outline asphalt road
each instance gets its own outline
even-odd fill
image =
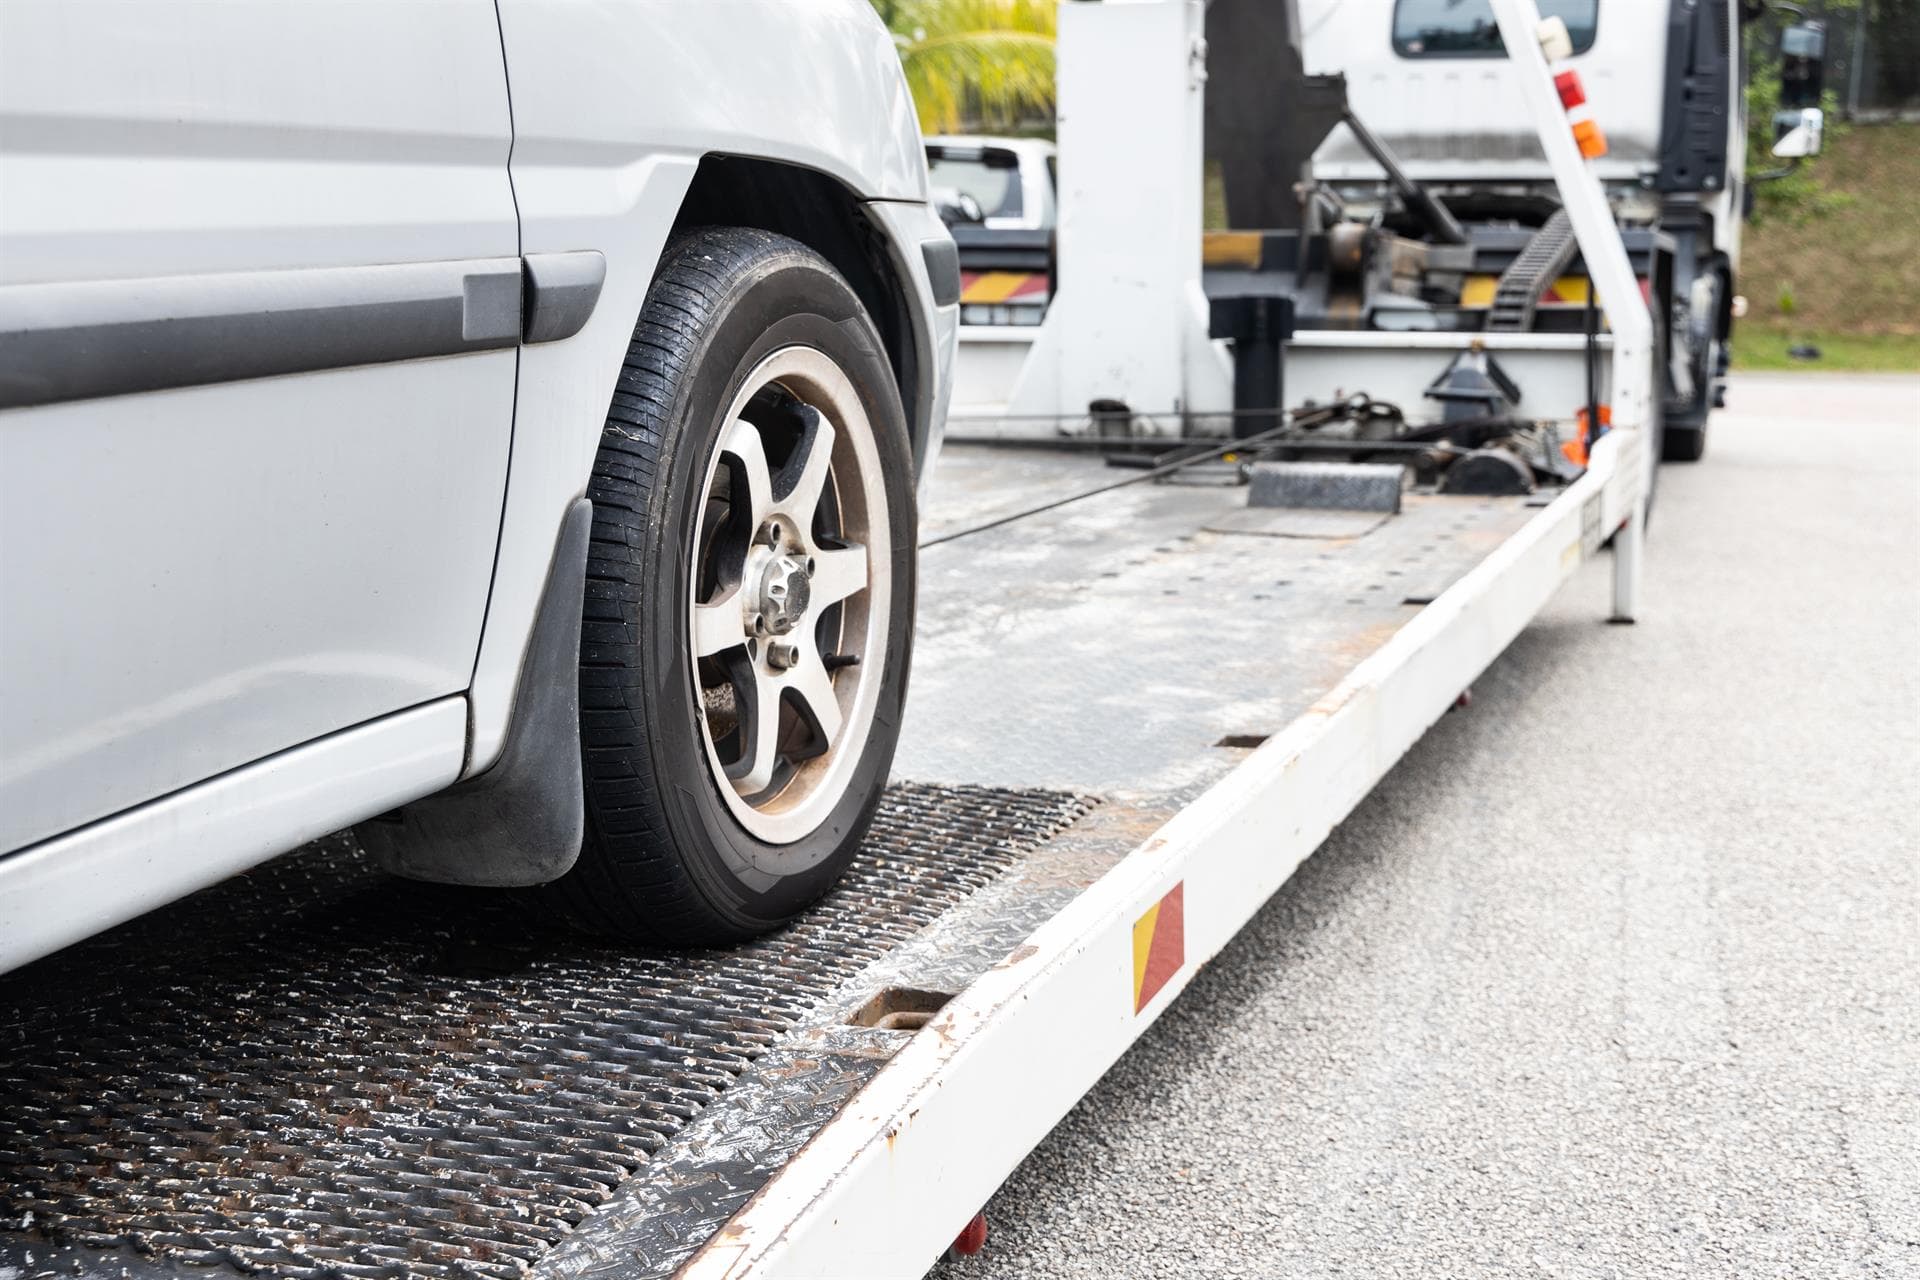
[[[983,1256],[942,1267],[943,1277],[1188,1276],[1920,1277],[1920,378],[1760,375],[1737,379],[1702,465],[1666,468],[1654,517],[1641,625],[1603,626],[1608,568],[1592,563],[1475,686],[1472,707],[1446,716],[1008,1182],[988,1208],[992,1237]]]

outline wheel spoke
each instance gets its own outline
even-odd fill
[[[840,549],[821,550],[813,557],[815,566],[809,584],[813,607],[819,608],[842,600],[869,586],[869,569],[866,548],[856,545]]]
[[[737,485],[744,479],[749,522],[745,527],[754,530],[764,519],[773,505],[771,476],[760,431],[754,424],[744,419],[736,419],[721,444],[721,451],[733,460],[731,468]]]
[[[855,386],[826,354],[803,346],[783,349],[757,365],[733,401],[705,458],[705,483],[691,536],[692,562],[680,609],[707,774],[734,818],[756,838],[785,846],[821,828],[854,788],[874,781],[860,771],[864,735],[886,698],[873,687],[883,680],[893,557],[887,498],[894,477],[879,472],[866,407]]]
[[[819,655],[807,646],[799,662],[788,674],[789,685],[798,695],[826,745],[831,746],[840,732],[842,721],[842,714],[832,681]]]
[[[813,516],[818,507],[829,476],[836,433],[831,423],[817,410],[803,408],[809,423],[784,474],[794,476],[791,486],[778,502],[779,507],[790,515],[804,532],[810,536]]]
[[[743,794],[751,796],[764,791],[771,785],[778,762],[780,707],[780,686],[754,666],[750,704],[746,711],[746,752],[728,773]]]
[[[724,592],[719,600],[695,606],[693,626],[693,645],[695,657],[707,657],[741,646],[747,639],[741,588],[738,583]]]

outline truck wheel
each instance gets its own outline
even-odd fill
[[[1667,425],[1662,434],[1662,460],[1670,462],[1697,462],[1703,458],[1706,447],[1707,425],[1703,422],[1696,426]]]
[[[1703,458],[1706,450],[1708,425],[1714,397],[1714,381],[1719,376],[1720,342],[1715,335],[1720,299],[1725,285],[1715,274],[1709,293],[1694,309],[1695,317],[1689,337],[1693,354],[1692,367],[1697,403],[1687,407],[1680,423],[1669,422],[1661,436],[1663,462],[1697,462]]]
[[[597,931],[654,943],[713,944],[744,939],[783,923],[828,890],[853,858],[889,775],[907,683],[915,589],[915,514],[910,441],[899,394],[876,327],[847,283],[821,256],[789,238],[753,229],[709,228],[686,233],[664,252],[620,375],[588,491],[595,511],[580,655],[581,736],[588,822],[579,863],[549,891],[576,922]]]

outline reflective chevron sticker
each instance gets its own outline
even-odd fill
[[[1045,273],[1032,273],[990,271],[978,273],[963,273],[962,304],[990,304],[1034,299],[1041,301],[1050,290],[1050,277]]]
[[[1140,1012],[1179,970],[1184,962],[1184,881],[1177,884],[1140,918],[1133,927],[1133,985],[1135,1012]]]

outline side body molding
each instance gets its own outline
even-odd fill
[[[5,409],[513,347],[521,342],[557,341],[576,334],[592,313],[606,269],[599,252],[583,251],[512,257],[0,286],[0,409]]]
[[[592,315],[606,277],[606,262],[601,252],[581,251],[529,254],[524,257],[525,281],[525,308],[524,341],[530,344],[558,341],[574,336],[583,328]]]

